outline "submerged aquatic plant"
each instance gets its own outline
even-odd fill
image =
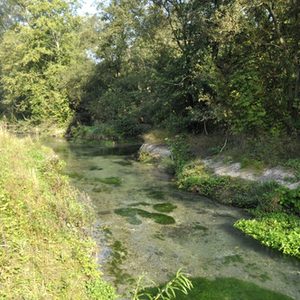
[[[117,209],[116,208],[115,213],[121,216],[126,217],[129,223],[134,225],[138,225],[142,223],[138,217],[138,216],[151,219],[155,221],[156,223],[164,225],[170,224],[174,224],[175,222],[174,218],[165,214],[157,213],[153,213],[137,208],[129,207],[127,208],[123,208]]]
[[[120,186],[122,183],[122,179],[118,177],[107,177],[105,178],[96,178],[94,179],[95,181],[100,182],[106,184],[117,186]]]
[[[165,203],[160,203],[153,205],[153,209],[157,210],[156,211],[168,213],[173,211],[173,210],[177,208],[177,206],[171,203],[167,202]]]

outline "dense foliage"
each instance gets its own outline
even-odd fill
[[[80,19],[74,16],[71,4],[61,0],[51,1],[13,1],[6,3],[8,9],[12,10],[12,15],[2,36],[0,51],[1,69],[1,76],[0,80],[2,91],[2,114],[20,119],[29,119],[37,123],[49,121],[60,123],[70,119],[74,105],[77,100],[75,95],[76,87],[71,73],[73,65],[83,60],[83,54],[77,50],[81,50],[79,36],[77,32],[80,28]],[[70,92],[71,84],[73,91]]]
[[[273,134],[299,132],[300,90],[300,46],[300,6],[298,0],[281,1],[211,0],[202,1],[192,0],[114,0],[98,6],[98,14],[89,18],[77,17],[75,13],[75,2],[66,0],[46,1],[2,1],[0,13],[2,38],[0,47],[1,65],[2,111],[20,118],[28,118],[40,122],[48,119],[63,122],[75,114],[72,124],[82,123],[88,125],[106,123],[109,130],[126,135],[135,135],[152,126],[162,126],[178,131],[208,132],[217,128],[232,132],[246,133],[265,132]]]

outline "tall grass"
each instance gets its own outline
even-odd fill
[[[68,179],[60,174],[62,163],[52,151],[28,139],[18,139],[0,128],[0,299],[115,299],[114,290],[101,279],[94,257],[96,247],[88,232],[91,216],[87,207],[78,201],[78,193],[68,184]]]

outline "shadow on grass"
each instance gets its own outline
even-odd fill
[[[233,278],[217,278],[214,280],[210,280],[203,278],[193,278],[191,280],[193,284],[193,288],[187,296],[181,292],[177,292],[176,300],[244,300],[292,300],[292,298],[276,292],[262,288],[253,283],[248,282]],[[153,295],[156,295],[157,289],[155,288],[150,288],[144,291]],[[143,299],[148,299],[146,298],[140,298]]]

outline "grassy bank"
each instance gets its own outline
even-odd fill
[[[223,148],[221,138],[216,136],[209,137],[205,136],[196,137],[190,136],[171,136],[163,132],[155,131],[145,136],[147,142],[159,144],[168,143],[172,153],[171,158],[165,159],[159,163],[175,174],[175,180],[179,189],[200,194],[223,204],[248,209],[252,214],[253,218],[248,220],[239,220],[234,226],[258,240],[263,244],[293,256],[300,258],[300,188],[290,190],[273,181],[261,183],[233,177],[216,175],[213,171],[204,165],[202,159],[207,157],[240,162],[247,168],[258,171],[262,168],[279,164],[286,166],[293,170],[298,181],[299,175],[299,159],[297,152],[300,143],[294,140],[289,142],[286,139],[286,145],[282,148],[292,150],[285,153],[280,145],[284,141],[266,140],[264,145],[262,141],[254,145],[249,141],[228,143]],[[141,153],[141,160],[147,162],[155,161],[148,153]]]
[[[70,186],[66,177],[59,175],[62,165],[53,152],[27,139],[18,139],[0,130],[0,149],[1,153],[0,168],[0,227],[1,231],[0,240],[0,274],[0,298],[11,299],[115,299],[114,290],[101,279],[94,257],[96,247],[88,232],[91,216],[86,206],[77,201],[79,195]]]

